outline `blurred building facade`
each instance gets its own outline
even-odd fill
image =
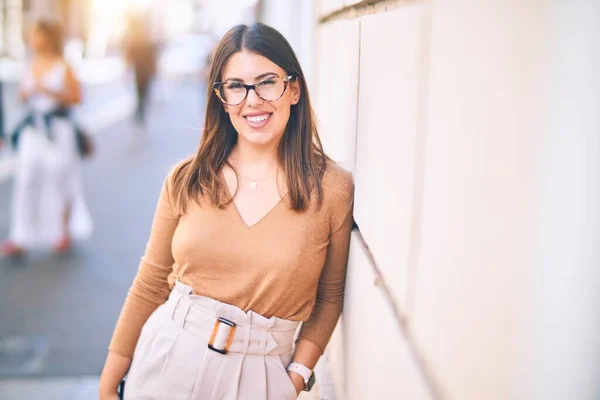
[[[37,16],[53,16],[61,19],[67,28],[67,37],[77,37],[85,40],[89,18],[89,0],[82,1],[74,0],[1,0],[0,5],[0,55],[18,59],[25,56],[25,32],[28,19]]]
[[[120,45],[120,41],[127,25],[127,18],[132,14],[141,14],[147,17],[153,28],[152,32],[156,40],[165,41],[184,34],[209,32],[211,25],[211,9],[214,2],[210,0],[184,0],[173,2],[158,0],[0,0],[0,56],[21,60],[25,55],[25,39],[28,20],[42,16],[58,18],[65,24],[67,42],[78,42],[82,52],[91,56],[104,56]]]
[[[337,399],[591,400],[600,398],[600,92],[600,2],[585,0],[425,0],[381,1],[327,0],[319,1],[261,0],[261,20],[281,30],[297,49],[310,82],[321,133],[328,153],[354,173],[356,188],[355,218],[360,229],[353,234],[344,313],[328,351]]]

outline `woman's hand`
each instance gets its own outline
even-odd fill
[[[311,341],[304,339],[299,339],[296,344],[295,353],[292,360],[298,362],[306,366],[310,369],[313,369],[322,353],[321,349]],[[299,374],[295,372],[287,372],[295,386],[298,394],[304,389],[304,378]]]
[[[22,88],[19,93],[19,98],[21,102],[25,102],[28,100],[31,93],[23,88]]]
[[[119,400],[118,388],[123,378],[126,375],[132,360],[112,351],[109,351],[105,365],[100,379],[99,390],[99,396],[100,400]]]
[[[294,385],[296,389],[297,395],[299,395],[304,388],[304,379],[298,374],[294,372],[288,372],[288,374]]]
[[[49,90],[45,88],[45,86],[40,81],[36,81],[34,91],[38,93],[45,94],[49,94],[50,92]]]
[[[99,400],[120,400],[120,398],[119,394],[115,392],[116,393],[106,393],[108,394],[100,393],[99,396]]]

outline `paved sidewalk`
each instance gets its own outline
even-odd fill
[[[0,380],[0,399],[5,400],[98,400],[98,377],[82,377],[80,378],[37,379],[22,379]],[[318,398],[316,387],[309,393],[303,393],[299,396],[298,400],[317,400]]]
[[[0,399],[5,400],[98,400],[98,377],[82,377],[80,378],[65,378],[43,379],[16,379],[0,380]]]

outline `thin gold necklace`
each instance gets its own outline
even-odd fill
[[[249,182],[250,188],[253,189],[257,189],[258,187],[258,183],[265,180],[273,175],[272,173],[268,174],[263,177],[255,179],[247,176],[243,173],[242,172],[239,162],[236,157],[232,157],[232,160],[236,166],[236,172],[244,179]],[[278,165],[275,174],[277,175],[279,171],[279,167]]]
[[[240,176],[244,179],[248,181],[251,189],[255,189],[258,187],[258,183],[265,180],[273,175],[272,173],[266,175],[266,176],[259,178],[251,178],[243,174],[240,167],[239,168],[239,163],[235,162],[238,166],[237,171]],[[278,166],[275,174],[277,175],[279,170]]]
[[[246,176],[239,171],[238,172],[241,177],[248,181],[249,181],[250,186],[252,189],[256,189],[258,186],[258,182],[260,182],[272,176],[272,174],[269,174],[261,178],[256,179],[250,178]]]

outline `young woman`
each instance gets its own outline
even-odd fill
[[[166,179],[160,197],[148,246],[116,327],[100,384],[101,400],[117,399],[117,386],[128,371],[124,399],[291,399],[312,386],[312,371],[327,344],[341,312],[350,235],[353,223],[353,182],[350,174],[328,159],[321,148],[303,74],[292,48],[279,32],[263,24],[235,26],[219,41],[211,67],[204,134],[196,156],[177,165]],[[301,321],[302,329],[294,336]]]
[[[16,129],[11,139],[18,155],[18,165],[15,180],[10,237],[0,246],[0,252],[5,256],[22,255],[26,249],[41,246],[52,246],[56,252],[68,252],[73,237],[86,236],[89,232],[91,222],[83,201],[79,151],[75,126],[69,115],[69,109],[81,101],[80,86],[72,70],[62,57],[62,26],[57,20],[41,19],[33,24],[29,34],[29,41],[33,57],[24,77],[20,97],[26,104],[28,111],[26,116]]]

